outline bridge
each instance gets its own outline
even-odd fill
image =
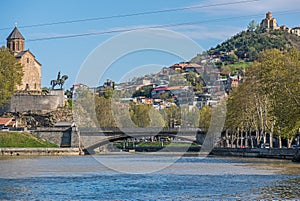
[[[60,147],[78,147],[86,150],[91,151],[95,149],[108,144],[111,142],[128,139],[139,139],[143,137],[159,138],[166,137],[170,137],[176,139],[193,142],[198,142],[196,143],[202,144],[205,138],[205,134],[201,129],[197,128],[97,128],[93,127],[83,128],[82,127],[78,128],[73,126],[74,127],[44,128],[40,128],[32,132],[36,136],[40,138],[44,139],[57,145]]]

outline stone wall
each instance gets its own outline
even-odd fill
[[[9,105],[8,110],[10,110],[6,112],[12,112],[41,111],[51,111],[55,110],[59,107],[63,107],[65,104],[64,91],[62,90],[52,90],[54,91],[50,91],[50,95],[17,95],[13,96]]]
[[[55,144],[60,147],[69,147],[78,148],[79,146],[79,137],[78,132],[77,132],[75,127],[51,127],[49,128],[37,128],[39,129],[33,131],[32,134],[37,137],[43,139],[47,141]]]
[[[81,153],[79,149],[79,148],[0,148],[0,156],[44,156],[61,156],[80,155]]]
[[[28,50],[20,57],[17,57],[19,61],[22,65],[24,74],[22,78],[22,82],[20,86],[17,86],[17,90],[25,90],[27,87],[27,90],[40,92],[41,90],[41,64],[36,60],[34,55]]]
[[[60,107],[64,106],[66,101],[64,95],[64,90],[60,89],[53,89],[55,90],[50,90],[50,96],[55,96],[59,97],[58,102],[58,103]]]

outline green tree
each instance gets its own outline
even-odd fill
[[[295,136],[296,131],[299,129],[300,113],[300,82],[299,78],[300,70],[300,54],[298,50],[292,49],[288,52],[283,52],[276,49],[273,49],[262,52],[258,61],[249,69],[256,81],[260,83],[265,94],[270,99],[269,101],[272,106],[272,116],[273,124],[269,126],[273,128],[278,135],[288,140],[288,146],[290,146]]]
[[[173,128],[177,125],[181,125],[181,112],[180,107],[173,105],[172,105],[168,108],[166,108],[163,110],[166,114],[166,123],[165,127]]]
[[[211,122],[212,108],[210,106],[206,105],[204,107],[203,106],[199,112],[199,127],[203,129],[204,129],[205,132],[207,132]]]
[[[130,113],[132,121],[134,122],[136,126],[144,128],[149,127],[151,123],[151,118],[150,120],[149,112],[152,106],[151,105],[137,104],[132,104],[130,109]]]
[[[163,116],[164,115],[160,114],[160,112],[156,110],[152,107],[151,107],[149,112],[150,120],[151,120],[150,127],[164,127],[165,123],[164,118],[163,120]]]
[[[253,20],[248,24],[247,29],[247,30],[253,32],[256,28],[256,24],[254,20]]]
[[[10,99],[12,97],[17,85],[21,84],[23,73],[21,64],[20,64],[14,56],[14,55],[9,52],[9,50],[4,47],[1,47],[0,50],[0,102],[0,107],[7,103]]]
[[[270,148],[272,147],[273,137],[277,137],[280,143],[282,138],[288,139],[288,146],[290,146],[300,125],[300,82],[299,78],[300,70],[300,54],[298,50],[293,49],[288,52],[283,52],[276,49],[272,49],[261,52],[258,59],[246,69],[246,76],[243,83],[238,86],[238,88],[232,91],[227,101],[227,106],[226,133],[230,133],[231,146],[238,146],[248,145],[249,140],[244,141],[240,139],[250,139],[251,147],[262,143],[266,143],[269,137]],[[252,137],[252,133],[256,133],[254,140]]]
[[[111,99],[113,95],[114,90],[111,88],[106,88],[104,94],[104,98],[109,99]]]
[[[95,104],[96,118],[97,116],[98,123],[100,126],[101,127],[116,127],[116,124],[114,114],[112,108],[112,99],[110,98],[108,98],[96,96],[94,100],[95,100]]]

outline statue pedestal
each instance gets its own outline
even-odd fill
[[[66,99],[64,95],[64,90],[62,89],[54,89],[50,90],[50,91],[49,95],[53,96],[57,96],[59,99],[58,98],[59,104],[58,102],[59,107],[61,107],[65,106]]]

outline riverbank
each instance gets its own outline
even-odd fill
[[[283,159],[292,160],[296,153],[297,149],[260,149],[256,148],[252,149],[226,148],[215,148],[209,153],[205,152],[201,152],[200,149],[196,151],[181,147],[174,147],[167,149],[157,149],[156,152],[152,146],[151,149],[144,149],[141,151],[138,149],[132,149],[124,151],[120,150],[108,151],[100,152],[91,155],[130,155],[134,154],[151,155],[165,155],[201,157],[211,156],[232,157],[266,158],[275,159]],[[79,148],[0,148],[0,157],[3,156],[69,156],[90,155],[86,152],[81,152]]]
[[[0,156],[73,156],[80,155],[81,152],[80,152],[79,148],[0,148]]]
[[[297,151],[297,149],[280,149],[276,148],[270,149],[256,148],[250,149],[252,148],[214,148],[210,154],[210,155],[221,156],[226,156],[245,157],[265,158],[284,159],[292,160],[295,155]]]
[[[152,146],[150,147],[142,147],[128,148],[124,150],[120,150],[116,151],[116,149],[106,152],[98,152],[97,154],[103,155],[110,154],[130,154],[132,153],[148,155],[176,155],[202,157],[208,156],[235,157],[263,158],[276,159],[281,159],[292,160],[295,156],[297,149],[281,149],[275,148],[271,149],[255,148],[215,148],[209,153],[201,151],[201,147],[184,147],[180,146],[176,147],[177,146],[165,147],[156,147]]]

